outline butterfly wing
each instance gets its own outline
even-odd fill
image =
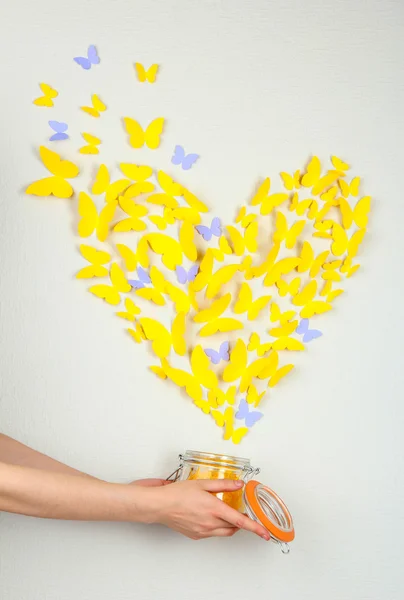
[[[303,342],[306,343],[307,343],[322,336],[322,332],[318,330],[313,329],[309,329],[304,335],[303,338]]]
[[[185,284],[187,281],[187,273],[185,269],[181,266],[177,266],[175,270],[176,271],[177,279],[180,284]]]
[[[65,133],[56,133],[50,137],[49,140],[50,141],[60,141],[68,139],[70,137]]]
[[[219,350],[220,359],[225,361],[229,361],[229,342],[227,341],[225,341],[220,345]]]
[[[85,70],[89,70],[91,67],[91,62],[88,58],[84,57],[74,57],[74,61]]]
[[[220,360],[220,353],[215,350],[210,348],[205,348],[207,349],[204,349],[205,354],[207,355],[213,364],[219,364]]]
[[[107,239],[109,231],[109,225],[114,217],[116,209],[118,204],[117,200],[106,204],[101,211],[99,215],[96,231],[97,231],[97,237],[99,241],[103,242]]]
[[[65,132],[67,130],[68,126],[66,123],[62,122],[54,121],[55,120],[52,120],[48,121],[49,126],[56,132],[59,133]]]
[[[98,55],[96,47],[94,45],[90,45],[88,48],[87,54],[90,65],[95,65],[100,63],[100,59]]]
[[[187,155],[183,158],[182,165],[182,169],[185,170],[189,170],[195,163],[198,160],[199,156],[198,154],[191,153]]]
[[[197,275],[199,270],[199,266],[198,265],[194,265],[189,269],[188,273],[187,278],[189,282],[190,282],[194,281]]]
[[[245,419],[245,424],[247,427],[251,427],[263,417],[263,413],[262,413],[258,411],[253,411],[249,412]]]
[[[176,145],[174,151],[174,153],[171,160],[172,164],[176,165],[180,165],[182,162],[185,156],[185,152],[184,148],[180,145]]]
[[[299,335],[304,335],[307,333],[309,326],[309,319],[305,318],[302,318],[297,328],[296,329],[296,333]]]
[[[196,229],[201,236],[202,236],[205,241],[210,241],[212,237],[212,232],[209,226],[200,225],[195,227],[197,228]]]
[[[145,133],[143,129],[139,123],[135,120],[131,118],[125,117],[124,122],[125,128],[130,137],[129,142],[132,147],[138,149],[142,147],[145,142]]]
[[[136,62],[135,65],[135,67],[138,79],[141,82],[145,82],[146,80],[146,72],[144,66],[140,63]]]
[[[80,216],[82,217],[78,224],[78,232],[79,236],[84,238],[88,237],[93,233],[96,228],[98,220],[98,215],[96,207],[92,199],[84,192],[80,192],[78,202],[78,211]]]
[[[146,77],[148,82],[151,83],[155,83],[157,73],[158,69],[158,64],[152,64],[146,72]]]
[[[160,144],[160,135],[162,134],[164,123],[164,118],[157,118],[152,121],[147,128],[145,132],[145,142],[148,147],[153,150],[158,148]]]
[[[212,235],[216,235],[214,236],[219,237],[221,236],[221,225],[220,220],[218,217],[214,217],[212,220],[211,227]]]
[[[240,420],[242,419],[246,419],[249,413],[249,409],[247,401],[245,399],[241,399],[239,405],[238,410],[235,415],[235,418]]]
[[[150,284],[151,282],[150,276],[149,275],[145,269],[144,269],[140,266],[138,266],[137,269],[139,280],[145,284]]]

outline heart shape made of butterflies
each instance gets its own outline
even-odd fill
[[[78,235],[82,238],[96,238],[96,245],[80,244],[80,252],[86,263],[75,276],[79,279],[92,280],[89,292],[117,309],[116,316],[128,322],[127,331],[136,343],[147,347],[157,358],[149,368],[155,375],[178,388],[224,432],[224,438],[238,444],[263,415],[259,408],[264,398],[295,367],[289,357],[323,334],[310,323],[332,309],[336,298],[342,294],[341,282],[355,273],[360,266],[353,263],[367,228],[371,196],[359,197],[360,177],[348,178],[349,165],[333,155],[331,168],[324,171],[318,157],[314,156],[303,171],[281,172],[278,188],[273,191],[269,177],[261,183],[249,203],[238,211],[234,224],[223,227],[217,217],[202,225],[208,207],[198,197],[163,171],[154,172],[151,167],[120,163],[122,177],[113,182],[107,166],[101,165],[91,186],[91,194],[78,190]],[[26,190],[28,194],[69,198],[75,192],[69,181],[79,175],[78,167],[44,146],[38,151],[51,176],[32,183]],[[103,197],[100,209],[93,196]]]

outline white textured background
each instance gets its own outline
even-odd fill
[[[134,159],[117,119],[126,113],[144,122],[162,114],[168,119],[162,147],[156,152],[143,151],[137,156],[157,167],[170,169],[170,152],[176,142],[202,155],[199,164],[180,179],[209,201],[223,219],[232,218],[259,178],[300,167],[313,152],[325,159],[332,152],[349,160],[374,198],[370,232],[361,249],[363,269],[349,281],[348,291],[321,323],[325,336],[311,347],[298,374],[285,383],[266,405],[266,417],[237,451],[262,467],[262,478],[283,496],[294,514],[297,536],[291,554],[285,558],[275,546],[241,533],[233,539],[194,543],[161,529],[125,525],[50,522],[2,514],[0,518],[0,595],[3,600],[171,600],[242,599],[249,595],[288,600],[400,600],[404,594],[402,574],[403,534],[403,327],[400,307],[404,291],[402,272],[404,202],[400,182],[403,165],[404,105],[404,6],[400,0],[210,1],[119,0],[17,1],[2,4],[0,23],[1,86],[0,99],[0,306],[1,344],[0,430],[81,469],[116,482],[147,475],[165,475],[176,466],[177,453],[189,447],[213,451],[229,450],[215,426],[170,388],[146,373],[147,358],[122,332],[112,312],[91,297],[73,277],[81,263],[77,254],[69,202],[24,197],[20,189],[43,173],[33,150],[48,139],[48,118],[69,121],[72,140],[65,146],[76,159],[80,131],[89,129],[87,117],[76,109],[96,91],[107,101],[109,112],[90,130],[101,135],[105,162]],[[54,112],[32,106],[40,80],[51,83],[61,92]],[[157,86],[138,85],[134,76],[133,61],[162,64]],[[88,73],[71,61],[91,43],[97,44],[102,63]]]

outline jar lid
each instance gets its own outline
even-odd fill
[[[281,545],[282,552],[287,553],[289,550],[288,542],[294,540],[295,534],[292,517],[287,507],[278,495],[271,489],[256,481],[252,480],[245,485],[244,492],[244,500],[246,512],[248,516],[265,527],[271,535],[271,539]]]

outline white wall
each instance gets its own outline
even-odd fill
[[[161,114],[169,119],[163,146],[151,156],[154,167],[168,167],[170,149],[179,142],[202,155],[199,165],[181,178],[207,198],[224,220],[234,217],[234,207],[245,202],[258,178],[298,167],[314,152],[325,158],[332,152],[348,159],[365,179],[366,190],[375,197],[370,233],[362,249],[363,270],[350,280],[347,293],[334,312],[322,320],[323,338],[312,346],[300,370],[266,405],[266,417],[237,451],[262,467],[262,479],[284,496],[295,517],[297,539],[288,558],[274,546],[240,533],[235,539],[194,543],[156,527],[50,522],[2,514],[0,518],[0,593],[2,600],[91,600],[243,598],[251,592],[283,600],[398,600],[404,593],[402,574],[403,497],[403,325],[401,308],[404,290],[402,273],[404,201],[401,191],[404,88],[404,7],[400,0],[171,1],[17,0],[3,7],[0,27],[1,83],[0,106],[0,261],[1,358],[0,415],[1,430],[67,463],[107,479],[122,481],[141,476],[166,475],[175,467],[177,454],[188,447],[213,451],[230,450],[210,421],[146,371],[147,356],[124,336],[112,312],[93,298],[72,278],[79,265],[68,202],[25,197],[19,190],[40,174],[34,148],[47,140],[49,118],[68,120],[75,150],[87,119],[76,110],[96,90],[108,100],[109,111],[96,129],[109,139],[103,150],[106,162],[133,157],[114,118],[128,113],[145,120]],[[51,82],[60,92],[57,113],[42,111],[31,104],[39,81]],[[157,87],[136,85],[131,63],[137,60],[162,64]],[[103,64],[88,73],[80,70],[71,60],[90,43],[97,44]],[[139,155],[149,162],[150,152]]]

